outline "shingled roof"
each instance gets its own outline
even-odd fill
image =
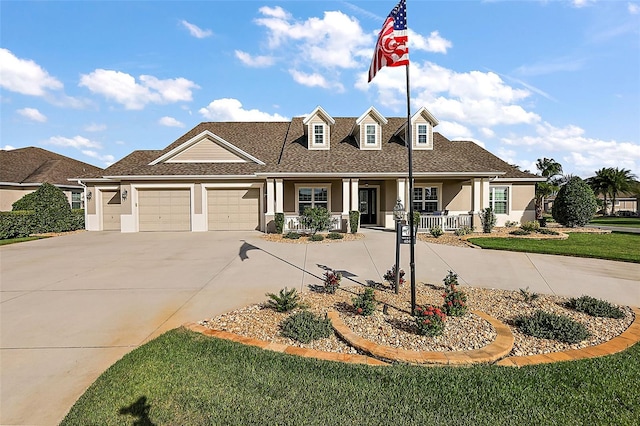
[[[135,151],[99,174],[87,174],[84,178],[140,176],[254,176],[258,174],[349,174],[358,173],[403,174],[408,172],[407,151],[403,140],[406,118],[388,118],[388,123],[382,126],[382,150],[361,150],[352,134],[358,118],[352,117],[336,118],[331,130],[330,150],[308,150],[307,137],[304,132],[303,118],[297,117],[288,122],[203,122],[162,150]],[[413,150],[414,173],[463,174],[495,174],[505,178],[529,179],[537,177],[519,170],[471,141],[451,141],[435,132],[433,150]],[[261,161],[264,165],[253,162],[239,163],[167,163],[149,164],[206,131],[212,133]]]
[[[0,182],[26,185],[27,184],[35,184],[48,183],[60,186],[75,186],[69,179],[89,175],[97,175],[103,173],[101,168],[37,147],[27,147],[13,150],[0,150]]]

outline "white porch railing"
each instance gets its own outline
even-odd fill
[[[418,231],[428,231],[432,228],[438,226],[445,231],[451,231],[465,227],[463,226],[471,227],[472,221],[472,216],[468,214],[463,214],[461,215],[421,215],[419,227]]]
[[[312,232],[312,230],[304,226],[300,220],[300,216],[296,215],[285,215],[284,228],[284,232],[294,231],[297,232]],[[328,231],[342,231],[342,216],[339,214],[331,214],[331,224]]]

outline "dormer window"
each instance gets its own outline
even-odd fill
[[[418,124],[417,127],[417,143],[420,145],[427,145],[429,141],[428,134],[428,125],[426,124]]]
[[[366,132],[366,142],[364,142],[368,145],[375,145],[377,141],[376,140],[376,125],[374,124],[368,124],[365,126]]]
[[[313,141],[314,145],[324,145],[325,141],[325,137],[324,125],[320,124],[314,124],[313,127]]]

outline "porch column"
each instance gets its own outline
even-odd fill
[[[343,207],[342,212],[343,215],[348,215],[349,213],[350,201],[350,189],[349,185],[350,181],[349,179],[342,179],[342,203]]]
[[[350,210],[358,210],[359,212],[359,191],[358,193],[359,185],[359,179],[351,179],[351,203]]]
[[[283,200],[283,180],[281,179],[275,179],[275,212],[278,213],[284,213]]]
[[[397,199],[393,201],[395,206],[395,201],[399,198],[402,204],[405,208],[405,212],[408,208],[408,204],[406,203],[407,197],[406,190],[406,179],[402,178],[398,178],[397,181]]]
[[[480,212],[481,208],[482,197],[481,190],[481,179],[475,178],[473,181],[472,200],[472,204],[471,208],[474,213]]]
[[[482,201],[481,210],[490,206],[489,200],[490,190],[489,179],[483,177],[482,182]]]
[[[266,215],[271,216],[275,215],[274,206],[274,200],[275,194],[274,179],[266,179]]]

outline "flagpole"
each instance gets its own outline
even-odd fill
[[[408,221],[410,229],[410,269],[411,291],[411,314],[414,315],[416,308],[416,285],[415,262],[415,230],[414,217],[413,194],[413,189],[414,185],[413,180],[412,143],[411,113],[410,102],[410,89],[409,64],[406,64],[406,81],[407,103],[407,131],[408,159],[409,167],[408,171],[409,185],[409,196],[407,201],[409,204],[409,221]]]

